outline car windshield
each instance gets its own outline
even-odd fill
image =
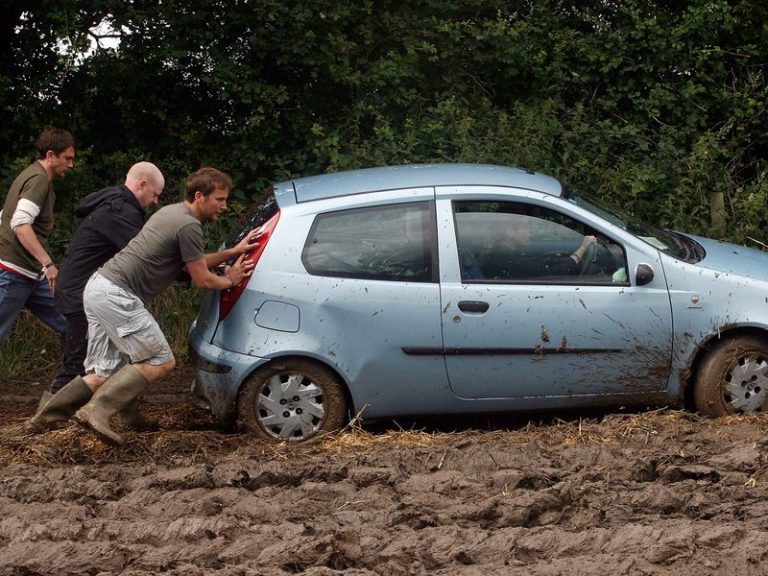
[[[619,210],[605,206],[589,196],[570,188],[566,188],[564,196],[570,202],[604,219],[630,233],[659,250],[671,256],[690,263],[695,263],[703,259],[705,252],[702,246],[687,236],[672,230],[659,228],[633,217],[623,214]]]

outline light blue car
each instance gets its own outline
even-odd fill
[[[395,166],[322,175],[278,183],[259,202],[232,243],[254,228],[261,230],[253,276],[229,291],[208,292],[190,332],[190,351],[197,365],[192,394],[219,419],[267,438],[304,441],[342,426],[351,414],[372,420],[397,416],[505,412],[566,407],[652,405],[688,406],[710,416],[761,410],[766,400],[768,361],[768,256],[757,250],[675,232],[628,220],[546,176],[525,170],[491,165],[448,164]]]

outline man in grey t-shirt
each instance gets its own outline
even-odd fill
[[[256,235],[253,231],[234,247],[212,254],[204,254],[202,222],[216,220],[224,210],[231,185],[229,176],[213,168],[201,168],[187,178],[184,202],[164,207],[152,216],[138,235],[91,277],[84,291],[84,307],[88,322],[88,352],[85,364],[86,376],[74,379],[63,388],[28,422],[27,430],[33,432],[45,431],[72,416],[108,444],[121,445],[124,438],[109,427],[110,417],[128,405],[143,392],[148,385],[171,372],[175,366],[175,358],[158,324],[146,308],[147,304],[176,279],[185,267],[195,286],[208,289],[225,289],[235,286],[251,274],[254,264],[244,256],[254,247]],[[233,265],[225,267],[223,277],[212,273],[209,269],[237,256]]]

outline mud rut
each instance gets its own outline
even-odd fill
[[[354,429],[307,447],[276,446],[220,431],[203,412],[186,404],[182,378],[148,396],[148,411],[161,419],[161,432],[129,436],[129,444],[121,449],[106,448],[73,426],[38,437],[23,437],[20,424],[34,409],[41,389],[22,383],[4,384],[0,436],[0,575],[57,574],[304,575],[584,575],[589,574],[768,575],[768,417],[758,416],[708,421],[683,412],[663,411],[611,415],[598,419],[551,420],[546,424],[496,424],[451,432],[445,423],[438,432]]]

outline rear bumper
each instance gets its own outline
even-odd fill
[[[191,390],[194,402],[211,411],[215,418],[223,423],[230,424],[236,419],[238,393],[243,382],[254,370],[269,360],[263,358],[241,354],[219,348],[202,339],[193,328],[189,338],[188,351],[190,359],[194,364],[194,379]]]

